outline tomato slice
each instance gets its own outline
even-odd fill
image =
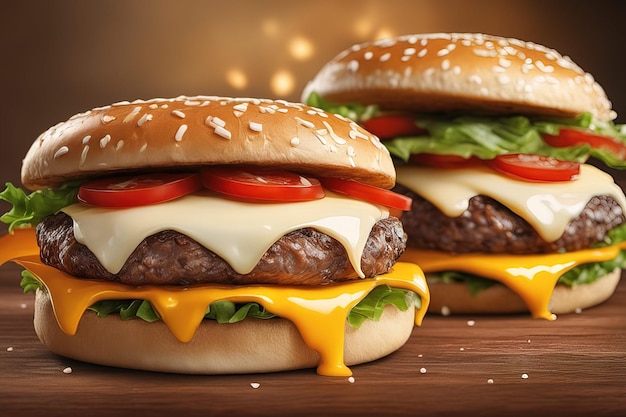
[[[465,158],[457,155],[436,154],[430,153],[410,154],[409,162],[421,165],[426,165],[438,168],[464,168],[477,166],[483,164],[482,160],[476,157]]]
[[[397,114],[389,114],[391,115],[378,116],[361,122],[361,125],[368,131],[383,140],[403,136],[413,136],[428,133],[425,129],[416,126],[414,117],[409,115]]]
[[[580,164],[576,162],[559,160],[551,157],[537,155],[519,154],[507,154],[500,155],[493,159],[484,162],[495,170],[506,175],[519,179],[534,181],[543,181],[547,182],[556,181],[570,181],[576,179],[580,171]]]
[[[103,207],[130,207],[148,205],[169,201],[191,193],[202,188],[198,173],[157,173],[131,176],[105,178],[91,181],[80,186],[78,194],[78,200],[86,204]]]
[[[622,159],[626,158],[626,144],[618,141],[610,137],[596,134],[584,130],[572,128],[559,128],[559,135],[553,135],[543,134],[542,137],[547,144],[554,147],[566,147],[587,144],[596,149],[603,149],[612,152]]]
[[[327,177],[321,179],[323,185],[330,190],[338,193],[390,208],[402,211],[407,211],[411,210],[412,200],[410,197],[385,189],[351,180],[347,180]]]
[[[260,168],[249,168],[219,167],[203,169],[201,173],[202,184],[207,188],[237,199],[270,202],[289,202],[308,201],[323,198],[325,194],[320,182],[316,179],[302,176],[296,173],[282,170],[272,170]]]

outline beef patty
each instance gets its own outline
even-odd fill
[[[121,282],[130,285],[154,284],[159,285],[186,285],[204,283],[241,284],[321,285],[335,282],[359,279],[342,245],[335,239],[312,228],[305,228],[288,233],[273,244],[250,273],[244,274],[237,273],[229,264],[217,255],[185,235],[172,230],[163,231],[148,237],[140,243],[117,274],[107,271],[88,248],[75,240],[72,219],[63,212],[42,219],[36,228],[37,240],[40,247],[42,262],[77,277]],[[389,217],[376,223],[368,238],[361,261],[361,268],[367,278],[388,272],[406,247],[407,238],[399,218]]]
[[[619,204],[609,196],[603,195],[595,196],[591,199],[578,217],[570,221],[561,237],[553,242],[545,242],[528,222],[494,199],[480,195],[470,199],[468,209],[461,215],[455,218],[448,217],[431,203],[402,185],[396,185],[394,191],[413,197],[412,211],[403,213],[402,220],[405,231],[408,235],[408,246],[444,251],[451,253],[465,253],[472,252],[520,254],[547,253],[582,250],[604,239],[608,231],[623,223],[625,216]]]

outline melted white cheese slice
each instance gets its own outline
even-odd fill
[[[111,209],[75,204],[62,209],[74,220],[74,231],[77,241],[87,246],[109,272],[115,274],[119,271],[138,244],[147,237],[163,230],[175,230],[192,238],[227,261],[239,273],[244,274],[250,272],[270,246],[282,236],[297,229],[312,227],[338,240],[345,248],[355,270],[360,276],[364,276],[360,264],[364,246],[374,224],[389,215],[388,209],[362,201],[327,192],[325,198],[308,202],[265,204],[246,203],[225,199],[210,193],[195,193],[172,201],[154,205],[121,209]]]
[[[621,189],[607,173],[587,164],[581,164],[579,177],[575,181],[555,182],[532,182],[513,179],[499,174],[486,167],[446,169],[412,166],[398,167],[397,172],[397,182],[407,187],[431,202],[449,217],[458,217],[468,208],[470,199],[477,195],[485,195],[500,202],[531,224],[541,237],[548,242],[555,241],[563,234],[568,223],[573,219],[578,217],[590,199],[596,195],[608,195],[613,197],[626,213],[626,200]]]

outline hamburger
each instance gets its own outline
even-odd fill
[[[397,167],[397,192],[413,197],[412,210],[402,216],[409,246],[400,260],[418,263],[426,274],[431,294],[430,311],[444,313],[507,313],[530,312],[534,317],[555,318],[555,313],[569,313],[593,306],[611,297],[618,283],[624,262],[625,202],[623,193],[610,174],[598,167],[623,168],[626,164],[626,130],[614,122],[616,115],[602,87],[573,61],[550,48],[520,40],[482,34],[443,33],[408,35],[361,44],[345,49],[323,67],[304,89],[302,99],[308,104],[352,118],[382,140],[392,154]]]
[[[14,205],[2,218],[11,231],[0,240],[0,262],[13,261],[25,267],[21,286],[35,292],[34,329],[45,346],[58,355],[97,364],[163,372],[210,374],[269,372],[316,367],[319,375],[351,375],[348,366],[376,360],[402,347],[426,312],[429,296],[422,270],[411,264],[395,262],[406,247],[406,235],[397,216],[410,206],[410,199],[389,190],[395,183],[395,171],[389,153],[379,140],[350,120],[308,106],[282,101],[198,96],[117,103],[78,114],[44,132],[34,142],[23,160],[21,180],[28,193],[9,183],[0,196]]]

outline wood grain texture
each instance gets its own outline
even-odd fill
[[[477,316],[427,317],[422,327],[416,327],[409,341],[400,351],[373,363],[353,367],[354,380],[317,376],[313,370],[268,374],[224,376],[190,376],[134,371],[96,366],[59,357],[47,351],[34,334],[32,323],[33,294],[21,294],[18,266],[6,265],[0,268],[0,407],[2,416],[40,415],[53,416],[88,414],[92,416],[141,414],[147,416],[222,416],[277,416],[290,415],[395,416],[416,415],[439,416],[491,416],[539,414],[549,416],[626,416],[626,283],[623,279],[615,295],[603,305],[572,315],[563,315],[553,322],[517,315],[493,317]],[[72,373],[63,373],[68,366]]]

